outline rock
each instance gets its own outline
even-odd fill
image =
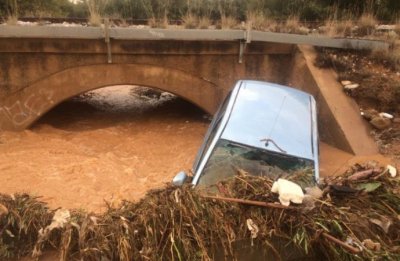
[[[341,80],[341,84],[344,86],[352,84],[352,82],[347,80],[343,80],[342,82]]]
[[[289,206],[290,202],[297,203],[295,204],[300,204],[302,203],[304,198],[304,194],[301,187],[297,184],[293,182],[283,179],[280,178],[279,180],[274,182],[272,187],[271,190],[273,193],[278,193],[279,195],[279,199],[282,205],[287,206]]]
[[[394,116],[388,113],[382,112],[378,114],[380,115],[379,116],[383,117],[381,118],[393,119],[394,117]]]
[[[376,25],[376,30],[381,31],[394,31],[396,29],[396,25],[378,25],[377,27]]]
[[[354,84],[349,84],[344,86],[344,89],[348,90],[352,90],[358,88],[359,86],[360,85],[356,83]]]
[[[387,165],[387,169],[389,173],[392,178],[396,177],[397,173],[397,169],[394,167],[390,165]]]
[[[379,116],[379,114],[376,110],[372,109],[370,109],[362,111],[361,115],[367,120],[369,121],[373,118],[377,116]]]
[[[379,117],[381,116],[374,116],[370,122],[372,126],[380,130],[383,130],[391,126],[391,122],[390,119]]]

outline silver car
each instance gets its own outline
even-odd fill
[[[318,145],[318,139],[316,109],[315,99],[309,94],[299,90],[284,86],[266,82],[243,80],[238,82],[226,98],[215,115],[211,123],[193,166],[194,177],[191,183],[196,186],[206,186],[213,185],[226,178],[237,174],[239,169],[254,175],[267,175],[277,178],[297,170],[307,169],[312,171],[313,182],[318,182],[319,176]],[[174,185],[181,185],[186,178],[186,174],[181,171],[173,180]]]

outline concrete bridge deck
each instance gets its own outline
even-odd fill
[[[22,130],[28,127],[53,107],[65,100],[90,90],[113,85],[139,85],[152,87],[173,93],[197,105],[209,113],[213,113],[220,102],[238,79],[251,79],[269,81],[291,86],[308,91],[316,97],[319,107],[320,135],[322,140],[343,150],[356,154],[373,154],[377,152],[376,146],[369,136],[356,107],[341,91],[331,71],[320,71],[314,67],[310,58],[314,55],[312,48],[297,47],[296,43],[306,43],[317,44],[321,42],[330,47],[377,48],[387,48],[387,44],[375,41],[343,40],[322,38],[315,42],[306,36],[297,36],[238,30],[177,30],[80,27],[72,28],[46,26],[42,27],[0,26],[0,130]],[[356,132],[353,126],[361,126]]]

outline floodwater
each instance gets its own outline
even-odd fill
[[[96,90],[74,98],[61,104],[45,115],[28,130],[21,132],[0,132],[0,153],[1,193],[9,193],[26,192],[33,195],[39,196],[53,208],[81,208],[91,211],[100,212],[105,210],[105,200],[109,204],[117,204],[123,199],[134,201],[140,199],[150,189],[160,188],[172,180],[173,176],[181,170],[189,170],[209,124],[209,116],[193,105],[168,93],[153,92],[149,89],[132,86],[114,86]],[[339,174],[346,166],[353,156],[321,142],[320,147],[321,176]]]
[[[18,133],[6,132],[0,134],[0,163],[1,183],[0,192],[5,193],[27,192],[34,195],[42,196],[41,200],[48,202],[51,207],[80,208],[98,212],[105,209],[105,200],[110,204],[118,204],[122,199],[133,200],[139,199],[150,189],[159,188],[171,180],[176,173],[190,168],[209,123],[207,115],[195,106],[168,93],[145,93],[141,87],[127,86],[114,86],[96,90],[62,103],[45,115],[28,130]]]

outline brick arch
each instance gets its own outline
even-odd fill
[[[100,65],[81,66],[67,69],[49,76],[34,83],[17,92],[7,96],[1,103],[0,108],[0,130],[10,130],[15,131],[22,130],[28,127],[48,111],[63,101],[85,92],[107,86],[120,85],[138,85],[152,87],[172,93],[185,99],[200,107],[205,111],[210,113],[214,113],[223,94],[221,90],[213,83],[209,81],[182,71],[168,68],[149,65],[135,64],[102,64]]]

